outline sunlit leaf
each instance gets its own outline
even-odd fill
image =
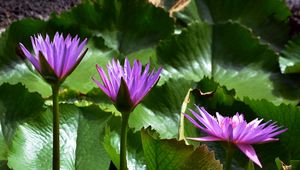
[[[110,119],[111,115],[100,110],[97,106],[93,106],[81,108],[76,107],[72,105],[60,105],[61,115],[60,141],[61,151],[61,169],[108,169],[110,159],[103,147],[101,140],[103,140],[104,134],[104,129],[108,120]],[[29,120],[18,127],[15,137],[13,138],[13,142],[8,157],[8,166],[16,170],[21,169],[33,169],[46,170],[51,169],[52,165],[52,114],[51,107],[38,116]]]
[[[162,80],[165,81],[170,78],[184,78],[188,80],[200,81],[204,76],[212,78],[219,83],[230,89],[235,89],[237,96],[241,98],[247,96],[256,99],[267,99],[275,103],[287,102],[291,102],[295,103],[300,94],[298,86],[291,80],[283,76],[278,72],[279,68],[277,61],[278,55],[266,45],[262,45],[257,38],[253,37],[251,31],[236,23],[228,23],[213,25],[197,22],[192,23],[178,35],[175,35],[166,40],[162,41],[159,45],[157,51],[159,63],[164,67]],[[170,55],[173,58],[170,60]]]
[[[16,130],[19,124],[26,122],[29,118],[37,116],[40,112],[44,110],[44,99],[37,93],[32,93],[28,92],[24,86],[20,84],[12,85],[6,83],[0,86],[0,111],[1,129],[6,145],[10,146]]]

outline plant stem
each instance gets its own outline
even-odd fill
[[[120,170],[127,170],[127,161],[126,156],[127,140],[127,131],[128,125],[129,113],[122,113],[122,118],[121,135],[121,140],[120,157]]]
[[[187,145],[188,143],[186,139],[185,140],[184,127],[184,114],[186,110],[188,104],[190,100],[190,94],[192,90],[191,88],[190,88],[187,93],[181,107],[180,119],[179,128],[179,133],[178,131],[179,137],[178,136],[179,140],[184,140]]]
[[[226,149],[226,157],[225,170],[231,170],[232,156],[233,158],[234,149],[231,143],[227,143],[227,146],[225,147]]]
[[[59,90],[59,85],[54,85],[52,86],[53,102],[53,152],[52,169],[55,170],[59,170],[60,168],[60,153],[59,130],[60,117],[59,110],[58,96]]]

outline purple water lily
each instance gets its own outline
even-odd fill
[[[125,60],[124,67],[121,66],[119,61],[115,59],[108,63],[107,66],[108,77],[102,68],[97,65],[96,66],[100,76],[102,83],[93,78],[93,80],[99,87],[113,102],[116,107],[122,114],[121,128],[120,151],[120,164],[118,169],[123,170],[127,169],[126,149],[127,145],[127,134],[128,122],[130,114],[133,110],[142,100],[149,92],[154,85],[158,82],[159,78],[162,68],[159,68],[157,72],[153,71],[149,72],[150,66],[149,62],[145,67],[144,71],[142,71],[142,63],[138,60],[134,60],[132,68],[127,58]]]
[[[59,128],[60,130],[59,102],[58,98],[60,85],[65,79],[76,67],[80,62],[87,51],[87,49],[83,50],[83,49],[87,43],[87,39],[84,39],[80,44],[80,40],[77,35],[73,39],[69,34],[65,39],[61,33],[59,35],[58,31],[51,42],[48,34],[44,40],[41,34],[31,37],[31,41],[34,53],[33,55],[28,51],[22,43],[19,44],[22,51],[26,58],[33,64],[36,69],[43,77],[52,87],[53,114],[53,152],[52,164],[53,170],[60,170],[60,147]]]
[[[54,37],[52,42],[47,34],[44,40],[41,34],[36,35],[31,37],[31,41],[34,53],[32,54],[28,51],[22,43],[20,43],[20,47],[24,54],[44,78],[47,82],[57,82],[61,83],[75,68],[80,62],[85,54],[87,50],[86,48],[83,52],[83,49],[87,43],[86,37],[80,44],[80,40],[77,35],[73,38],[69,35],[65,38],[62,36],[64,35],[57,32]]]
[[[185,114],[185,117],[198,128],[204,132],[209,135],[204,137],[190,138],[186,138],[191,140],[200,141],[224,141],[229,142],[235,145],[249,158],[259,166],[262,167],[254,149],[251,145],[254,144],[264,143],[279,140],[274,136],[281,134],[287,130],[277,126],[269,121],[265,123],[260,124],[263,119],[255,119],[248,123],[247,123],[242,114],[237,113],[232,117],[224,117],[217,113],[216,114],[216,118],[212,116],[202,107],[197,107],[199,112],[199,113],[190,110],[196,119],[197,120],[192,119],[189,115]]]
[[[121,66],[119,61],[115,59],[108,63],[107,67],[109,79],[103,69],[97,65],[96,66],[103,84],[93,78],[94,81],[105,94],[118,106],[125,102],[127,106],[130,105],[128,109],[131,111],[135,108],[148,93],[152,87],[156,84],[159,79],[159,76],[161,72],[162,68],[159,68],[157,72],[153,70],[149,73],[150,64],[146,65],[144,70],[142,73],[142,63],[138,60],[134,60],[133,66],[131,67],[129,62],[127,58],[125,60],[124,67]],[[119,102],[120,97],[122,101]]]

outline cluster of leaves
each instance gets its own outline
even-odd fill
[[[57,31],[89,38],[88,53],[75,71],[67,78],[60,92],[61,108],[61,141],[62,169],[107,169],[113,164],[118,166],[120,114],[91,80],[91,76],[97,76],[95,64],[103,66],[113,57],[123,59],[126,55],[131,60],[137,58],[144,63],[151,61],[154,67],[162,66],[164,70],[158,84],[130,116],[129,123],[131,130],[129,135],[128,162],[129,169],[159,169],[221,169],[225,154],[219,143],[212,142],[201,145],[193,142],[194,147],[186,145],[183,141],[177,141],[181,106],[187,92],[193,87],[188,108],[194,108],[194,104],[204,106],[212,113],[219,112],[224,115],[231,116],[237,112],[244,113],[248,121],[257,117],[275,121],[280,125],[288,128],[287,132],[279,136],[279,142],[254,146],[265,169],[276,169],[275,159],[278,158],[287,164],[298,165],[300,158],[300,125],[297,121],[300,117],[299,101],[300,97],[300,37],[289,38],[289,27],[287,21],[290,13],[284,2],[271,0],[234,0],[228,1],[192,0],[184,10],[173,14],[173,18],[169,16],[167,9],[158,8],[145,1],[137,0],[105,0],[91,1],[87,0],[71,10],[60,15],[52,15],[48,21],[25,19],[14,23],[0,36],[0,121],[0,169],[51,169],[52,133],[51,93],[50,88],[42,79],[28,62],[18,57],[18,43],[21,42],[30,48],[30,36],[36,33],[44,33],[53,34]],[[233,162],[235,169],[256,169],[242,153],[236,151]],[[185,121],[185,135],[190,136],[198,136],[202,134],[189,123]]]

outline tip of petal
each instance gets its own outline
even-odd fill
[[[253,147],[251,145],[241,144],[237,144],[237,147],[251,160],[261,168],[262,168],[262,166]]]
[[[84,38],[82,42],[80,43],[86,45],[88,40],[87,38]]]
[[[160,74],[162,72],[163,68],[161,67],[159,67],[157,71],[157,74]]]

